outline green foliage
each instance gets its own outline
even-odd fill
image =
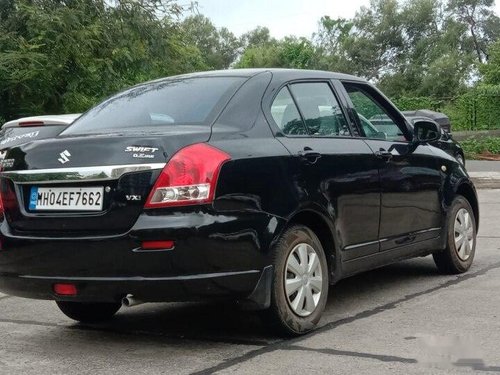
[[[500,137],[486,137],[488,138],[474,139],[469,139],[465,140],[460,143],[465,153],[467,158],[475,158],[476,155],[485,153],[500,154]]]
[[[480,65],[479,69],[483,76],[483,79],[486,84],[496,85],[500,85],[500,38],[497,42],[490,46],[488,53],[489,58],[488,63]]]
[[[442,111],[450,116],[454,129],[484,129],[499,128],[500,46],[500,18],[493,13],[493,0],[371,0],[370,6],[361,8],[352,19],[321,17],[318,31],[309,39],[289,36],[281,39],[274,39],[267,28],[259,26],[238,38],[226,28],[217,28],[208,18],[198,14],[183,17],[194,5],[174,0],[0,0],[0,119],[5,120],[27,115],[84,111],[101,99],[125,87],[154,78],[193,71],[213,69],[264,67],[319,69],[349,73],[364,77],[377,84],[403,110],[427,108]]]
[[[273,39],[261,40],[256,44],[250,40],[249,46],[247,47],[236,66],[239,68],[264,67],[292,68],[305,69],[312,68],[315,56],[315,49],[311,41],[305,38],[287,37],[280,41]]]
[[[448,106],[448,114],[455,129],[468,130],[476,130],[499,129],[500,127],[500,96],[500,86],[482,85],[468,91]]]
[[[405,96],[394,99],[393,102],[401,111],[414,110],[423,109],[427,109],[438,110],[441,105],[441,101],[428,97],[406,97]]]
[[[450,119],[453,130],[477,130],[500,129],[500,85],[496,86],[492,85],[480,85],[475,88],[472,88],[463,94],[455,98],[451,98],[436,99],[429,97],[401,97],[393,100],[394,104],[401,110],[407,110],[430,109],[445,113]]]
[[[493,13],[491,0],[423,0],[408,1],[386,0],[372,0],[369,7],[364,7],[351,19],[334,19],[323,17],[320,23],[320,28],[314,39],[320,53],[317,65],[322,69],[335,70],[362,76],[377,83],[384,92],[392,97],[416,97],[427,96],[435,98],[452,98],[464,92],[476,70],[475,66],[487,60],[487,47],[500,36],[500,19]]]
[[[185,40],[197,48],[200,52],[207,69],[226,69],[233,63],[241,46],[241,42],[228,29],[224,28],[218,30],[207,17],[200,15],[195,15],[187,18],[182,22],[181,27]]]
[[[83,111],[104,97],[125,87],[145,80],[207,68],[201,53],[195,46],[184,43],[182,33],[175,20],[183,10],[174,0],[146,0],[139,2],[132,0],[119,0],[111,4],[103,0],[11,0],[8,13],[1,7],[0,38],[0,116],[9,119],[26,115]]]

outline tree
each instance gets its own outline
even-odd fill
[[[0,116],[7,120],[25,115],[84,111],[100,99],[127,86],[146,80],[205,68],[199,49],[185,43],[175,21],[182,9],[176,2],[169,0],[116,0],[112,4],[102,0],[10,0],[0,6]]]
[[[219,31],[208,18],[202,15],[195,15],[186,18],[180,26],[184,34],[185,39],[199,50],[208,69],[226,69],[233,63],[241,46],[241,42],[226,28],[221,28]]]
[[[258,45],[251,46],[246,49],[240,58],[236,66],[240,68],[261,67],[296,68],[303,69],[314,68],[315,49],[311,41],[305,38],[286,37],[280,41],[274,40]]]
[[[448,9],[453,18],[467,26],[470,35],[471,43],[474,49],[478,62],[482,63],[488,60],[487,45],[500,36],[500,23],[499,18],[495,15],[493,10],[494,0],[449,0]]]
[[[480,71],[483,76],[483,83],[491,85],[498,85],[500,88],[500,38],[496,43],[491,46],[488,52],[489,58],[488,62],[480,66]]]
[[[272,44],[276,43],[276,40],[270,36],[270,32],[268,28],[260,26],[244,34],[240,38],[240,43],[245,49],[257,47],[261,47]]]

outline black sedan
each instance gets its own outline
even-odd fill
[[[413,130],[403,115],[374,87],[362,79],[347,75],[315,71],[264,69],[208,72],[166,78],[136,86],[114,96],[91,109],[55,138],[31,142],[10,148],[1,162],[0,187],[3,217],[0,228],[0,291],[18,296],[54,300],[66,315],[80,321],[97,321],[112,317],[121,306],[143,302],[206,299],[228,299],[238,301],[243,308],[265,310],[265,316],[285,334],[302,334],[316,327],[324,310],[329,288],[342,278],[404,259],[432,254],[438,269],[445,273],[467,272],[474,258],[479,215],[476,191],[463,166],[443,151],[428,144],[440,138],[440,126],[428,121],[416,121]],[[381,115],[391,119],[383,138],[365,136],[360,119]]]

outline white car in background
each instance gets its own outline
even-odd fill
[[[26,117],[10,121],[4,124],[0,131],[0,151],[15,146],[32,141],[56,136],[81,115],[82,114],[66,114],[62,115],[50,115]]]

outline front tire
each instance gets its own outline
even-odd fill
[[[81,322],[87,323],[104,321],[112,318],[121,307],[121,303],[89,303],[66,301],[56,301],[59,308],[65,315],[74,320]]]
[[[285,231],[273,250],[273,259],[274,271],[271,294],[271,306],[267,312],[267,319],[279,333],[289,336],[304,334],[315,328],[319,321],[326,305],[329,284],[327,263],[324,251],[318,237],[307,227],[300,225],[294,225]]]
[[[474,258],[476,245],[476,223],[473,211],[467,199],[462,196],[458,195],[452,203],[448,219],[447,246],[445,250],[434,253],[433,256],[435,263],[439,271],[445,274],[457,274],[466,272],[471,266]]]

